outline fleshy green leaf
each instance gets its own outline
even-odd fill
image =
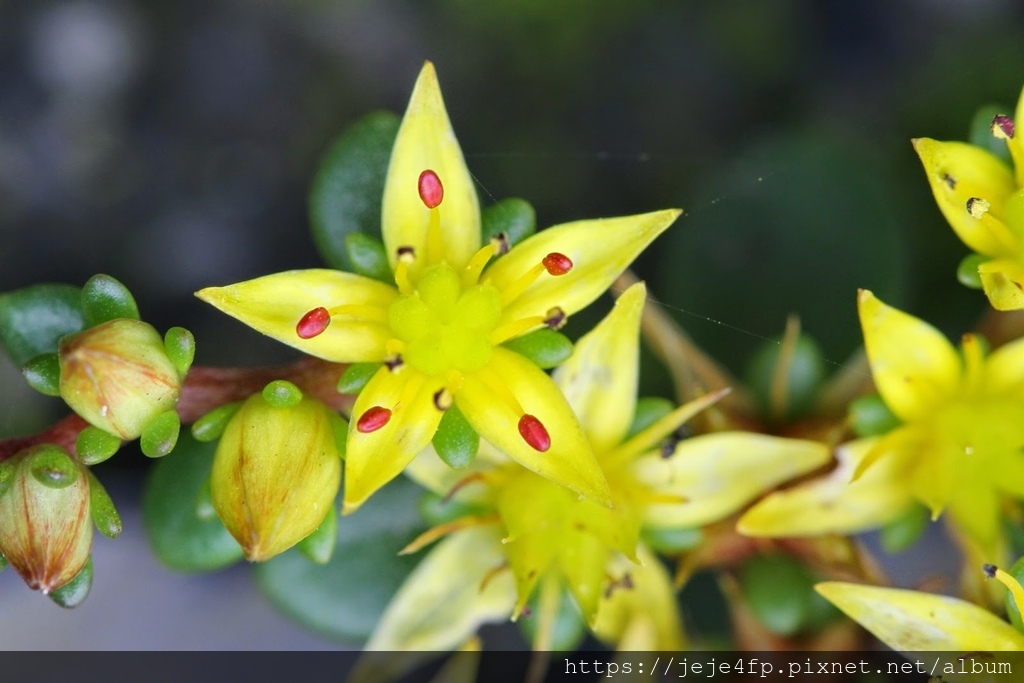
[[[915,502],[899,516],[881,528],[880,539],[882,546],[887,552],[895,554],[907,550],[918,540],[929,524],[930,514],[926,507]]]
[[[784,410],[777,417],[785,419],[792,419],[801,416],[811,409],[825,374],[824,358],[820,347],[808,336],[800,335],[797,339],[785,381],[786,390]],[[770,413],[776,367],[781,355],[781,340],[773,340],[763,344],[752,359],[747,372],[747,383],[758,398],[766,413]]]
[[[345,236],[346,251],[355,273],[390,284],[394,284],[394,277],[391,270],[384,244],[378,239],[362,232],[352,232]]]
[[[92,426],[88,426],[80,432],[76,440],[76,451],[81,461],[85,464],[91,466],[107,460],[117,452],[122,443],[119,437]]]
[[[479,446],[479,436],[457,407],[453,405],[446,410],[432,440],[433,445],[440,458],[453,469],[460,469],[468,466],[476,456]]]
[[[51,444],[47,444],[40,447],[30,456],[29,467],[34,479],[44,486],[54,489],[62,489],[74,484],[82,474],[79,468],[62,448]]]
[[[29,360],[22,368],[23,375],[30,386],[37,391],[47,396],[60,396],[60,369],[59,358],[56,353],[44,353]]]
[[[428,491],[421,496],[418,502],[418,509],[421,516],[428,525],[435,526],[448,523],[461,518],[482,514],[486,511],[480,506],[467,504],[454,499],[447,499],[435,493]]]
[[[183,433],[179,441],[175,454],[156,463],[150,472],[143,493],[142,507],[144,527],[155,553],[163,563],[172,568],[183,571],[209,571],[227,566],[241,559],[243,554],[242,549],[217,518],[202,520],[196,514],[196,504],[201,490],[209,478],[215,449],[213,445],[198,442],[187,433]]]
[[[82,330],[85,324],[85,320],[81,305],[81,289],[69,285],[53,284],[40,284],[0,295],[0,343],[16,365],[22,366],[34,357],[46,353],[56,353],[58,341],[62,336]]]
[[[90,470],[88,477],[90,492],[90,510],[92,521],[101,534],[109,538],[117,538],[122,532],[122,522],[111,498],[101,483]]]
[[[1,554],[0,555],[0,572],[1,572],[5,569],[6,569],[9,564],[5,557]]]
[[[760,623],[773,633],[784,636],[791,636],[815,624],[822,623],[831,613],[814,602],[823,600],[813,589],[815,579],[808,569],[794,559],[784,556],[756,556],[744,565],[739,576],[741,590],[748,606]]]
[[[204,415],[193,423],[191,430],[192,435],[197,441],[204,442],[214,441],[220,437],[230,419],[243,403],[239,401],[220,406]]]
[[[50,599],[59,606],[68,609],[74,608],[82,604],[88,596],[91,589],[93,577],[93,563],[90,555],[86,564],[71,581],[49,594]]]
[[[346,245],[346,236],[357,231],[372,236],[380,235],[381,200],[390,156],[399,125],[399,119],[394,113],[381,111],[369,114],[355,124],[333,144],[314,178],[310,198],[310,213],[314,240],[321,255],[330,266],[343,269],[353,268]]]
[[[283,611],[307,627],[331,637],[349,641],[362,641],[371,633],[385,607],[415,565],[418,558],[396,554],[424,529],[416,508],[421,489],[402,477],[377,492],[352,515],[339,520],[337,545],[330,561],[324,565],[312,564],[295,549],[255,567],[258,584],[271,601]]]
[[[298,550],[310,561],[321,565],[325,564],[330,560],[337,542],[338,514],[337,509],[332,506],[323,520],[316,530],[297,544]]]
[[[286,380],[274,380],[266,385],[263,390],[262,395],[265,401],[272,406],[278,408],[287,408],[295,406],[302,401],[303,396],[301,390],[294,384]]]
[[[525,357],[542,369],[549,369],[558,366],[570,357],[573,351],[573,345],[569,338],[559,332],[546,328],[541,328],[523,336],[504,342],[505,347]]]
[[[562,588],[558,611],[555,619],[550,646],[550,650],[563,652],[575,650],[582,641],[587,632],[587,627],[571,593],[567,588]],[[535,591],[528,604],[528,613],[522,617],[517,622],[527,642],[531,643],[535,641],[538,622],[540,591]]]
[[[1009,619],[1012,625],[1019,631],[1024,632],[1024,620],[1016,603],[1011,592],[1007,591],[1005,599],[1005,608]],[[1007,572],[1019,582],[1024,582],[1024,556],[1013,564]]]
[[[637,401],[633,421],[626,435],[626,440],[639,433],[673,411],[676,406],[668,399],[661,397],[640,397]]]
[[[889,408],[878,393],[860,397],[851,403],[849,409],[850,425],[855,434],[859,437],[881,436],[900,426],[901,421]]]
[[[972,253],[964,257],[959,264],[957,270],[957,278],[960,283],[972,289],[982,289],[983,285],[978,268],[981,264],[991,259],[983,254]]]
[[[1008,164],[1013,164],[1006,142],[993,136],[991,130],[992,121],[995,116],[1001,114],[1013,116],[1014,108],[1000,105],[991,104],[980,107],[971,120],[969,131],[969,143],[987,150]]]
[[[338,382],[337,389],[339,393],[348,394],[355,394],[362,390],[377,371],[381,367],[381,363],[353,363],[343,372]]]
[[[694,548],[703,540],[704,534],[700,527],[673,527],[669,528],[645,527],[641,533],[641,537],[645,544],[657,552],[668,555],[675,555]]]
[[[169,359],[175,367],[180,377],[184,378],[194,359],[195,351],[195,339],[190,331],[182,327],[172,327],[166,333],[164,339],[165,350]]]
[[[510,247],[517,244],[534,233],[536,228],[535,212],[533,208],[527,201],[517,198],[507,198],[488,207],[481,212],[481,231],[484,244],[499,233],[504,232]]]
[[[128,289],[116,279],[108,275],[98,274],[89,279],[82,288],[81,300],[87,326],[91,327],[113,319],[124,318],[139,319],[139,312],[134,298]]]
[[[162,457],[170,453],[174,448],[180,434],[180,420],[176,410],[168,410],[156,416],[149,421],[144,428],[140,440],[140,448],[146,456],[154,458]]]

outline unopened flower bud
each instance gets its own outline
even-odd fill
[[[90,489],[86,470],[55,445],[40,445],[24,451],[1,465],[10,474],[9,485],[0,496],[0,552],[30,587],[48,594],[68,583],[81,571],[88,561],[92,539],[92,525],[90,515]]]
[[[242,405],[229,421],[218,444],[211,474],[211,496],[213,507],[224,524],[241,546],[250,561],[264,561],[288,549],[316,530],[331,509],[340,484],[341,464],[334,423],[338,418],[320,402],[303,397],[298,403],[271,405],[262,394],[254,394]]]
[[[115,319],[62,339],[59,346],[60,372],[60,395],[71,408],[92,425],[126,440],[139,437],[147,423],[158,414],[175,409],[181,386],[181,379],[178,371],[166,353],[164,341],[152,326],[139,320]]]

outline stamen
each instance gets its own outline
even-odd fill
[[[973,218],[978,219],[983,218],[981,217],[990,210],[990,203],[986,200],[982,198],[972,197],[967,200],[966,204],[966,208]]]
[[[453,405],[454,401],[454,395],[446,388],[442,388],[433,394],[433,400],[435,408],[440,411],[445,411]]]
[[[563,309],[557,306],[548,310],[543,323],[551,330],[556,331],[562,328],[567,321],[567,315]]]
[[[491,237],[490,242],[496,247],[495,256],[501,256],[505,254],[510,250],[510,246],[508,236],[504,231],[502,231]]]
[[[420,174],[418,181],[418,193],[425,206],[430,209],[433,209],[440,205],[443,199],[443,186],[438,176],[433,170],[427,169]]]
[[[395,277],[396,285],[402,295],[409,295],[413,293],[414,289],[408,275],[409,266],[415,261],[415,251],[413,247],[409,246],[401,246],[396,250],[397,258],[397,263],[395,269]]]
[[[304,314],[296,325],[296,334],[302,339],[310,339],[319,335],[325,331],[329,325],[331,320],[331,316],[328,310],[323,307],[318,307]]]
[[[573,266],[573,262],[566,255],[556,252],[552,252],[543,258],[542,263],[544,267],[551,276],[560,276],[569,272]]]
[[[986,564],[981,567],[988,578],[994,578],[1004,585],[1011,593],[1013,600],[1019,611],[1024,612],[1024,588],[1014,576],[1006,572],[991,564]]]
[[[528,414],[523,414],[518,423],[518,430],[524,441],[534,449],[540,452],[545,452],[550,448],[551,440],[547,431],[539,419],[532,415]]]
[[[488,338],[492,345],[498,345],[510,339],[520,336],[537,327],[546,324],[546,318],[539,316],[529,316],[529,317],[514,321],[501,326],[495,329],[489,334]]]
[[[480,275],[488,262],[497,252],[497,246],[493,240],[478,250],[473,256],[465,268],[463,276],[463,287],[466,288],[478,283]]]
[[[999,114],[994,117],[991,124],[990,129],[993,136],[998,139],[1013,139],[1015,132],[1015,123],[1013,119],[1005,115]]]
[[[357,421],[357,430],[361,433],[371,433],[383,428],[390,420],[393,413],[390,409],[379,406],[373,406],[363,413]]]
[[[398,373],[404,366],[404,362],[401,356],[396,354],[388,357],[384,360],[384,364],[391,373]]]

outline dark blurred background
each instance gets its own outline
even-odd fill
[[[306,188],[331,139],[371,109],[402,110],[424,58],[435,61],[450,114],[484,204],[517,195],[534,203],[540,225],[681,206],[687,213],[635,266],[655,299],[667,304],[697,341],[738,372],[766,339],[781,333],[787,313],[796,312],[836,369],[860,343],[854,289],[863,287],[956,335],[969,328],[986,306],[982,295],[958,286],[954,268],[966,252],[935,208],[910,137],[965,138],[975,109],[1000,102],[1010,114],[1024,82],[1024,5],[1014,0],[905,0],[873,3],[811,0],[564,0],[271,0],[0,2],[0,292],[48,280],[80,284],[97,271],[113,274],[134,290],[144,317],[160,328],[185,324],[198,336],[200,364],[252,364],[289,359],[293,353],[204,306],[190,294],[201,287],[319,263],[308,232]],[[60,414],[58,402],[33,395],[5,359],[0,362],[0,434],[32,431]],[[20,588],[6,573],[0,582],[0,634],[5,633],[5,599]],[[661,369],[645,364],[647,393],[669,391]],[[600,315],[600,305],[570,328],[581,332]],[[43,600],[33,600],[28,613],[57,610]]]

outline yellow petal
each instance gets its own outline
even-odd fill
[[[855,482],[850,479],[862,460],[880,443],[877,437],[848,442],[836,450],[839,466],[828,475],[790,489],[773,493],[758,502],[739,519],[736,530],[748,536],[814,536],[826,534],[850,534],[878,527],[898,516],[913,500],[897,460],[890,457],[882,457]]]
[[[647,290],[643,283],[637,283],[622,294],[607,317],[576,343],[572,356],[554,373],[554,379],[577,416],[584,432],[596,453],[604,453],[623,441],[635,413],[639,354],[639,325]]]
[[[1024,309],[1024,265],[1020,260],[1012,258],[999,258],[979,264],[978,270],[983,288],[992,306],[998,310],[1006,311]]]
[[[665,459],[658,453],[645,456],[636,461],[634,470],[638,478],[660,493],[684,497],[686,502],[671,504],[651,504],[646,511],[646,524],[658,527],[685,527],[702,525],[719,520],[738,510],[765,491],[792,478],[828,463],[831,457],[828,447],[816,442],[740,432],[721,432],[696,437],[680,442],[673,456]]]
[[[359,394],[353,408],[346,447],[344,485],[344,514],[354,511],[373,493],[400,473],[412,459],[430,443],[443,414],[434,405],[434,394],[445,385],[439,378],[429,378],[409,367],[396,373],[382,367]],[[383,408],[391,411],[390,419],[381,427],[366,434],[359,427],[362,416],[371,408]]]
[[[1024,400],[1024,339],[1019,339],[1000,347],[990,354],[985,364],[984,371],[984,394],[991,396],[1005,396]]]
[[[448,117],[433,65],[426,61],[419,75],[397,136],[390,161],[382,201],[382,234],[392,268],[397,264],[397,249],[406,245],[414,248],[417,259],[409,268],[413,277],[426,265],[444,260],[457,270],[466,265],[480,245],[480,212],[474,185]],[[428,232],[431,210],[425,206],[418,193],[418,184],[421,173],[429,169],[436,173],[443,187],[443,200],[437,208],[439,223],[438,238],[441,254],[428,253]]]
[[[1008,256],[1016,253],[1018,241],[1002,222],[1002,207],[1006,199],[1016,188],[1010,169],[990,152],[968,144],[959,142],[941,142],[926,138],[920,138],[913,141],[915,149],[921,159],[938,206],[951,226],[963,242],[974,251],[991,256]],[[973,198],[985,199],[991,208],[978,219],[967,209],[967,201]]]
[[[984,472],[973,472],[966,468],[957,475],[955,492],[948,505],[948,512],[958,527],[982,545],[988,547],[1000,536],[1000,510],[1002,501],[990,479],[991,474]]]
[[[627,575],[632,587],[618,586],[602,601],[596,622],[593,627],[596,636],[621,651],[681,651],[685,645],[685,638],[670,576],[658,558],[644,546],[638,549],[639,565],[631,563],[624,556],[617,556],[609,563],[608,572],[615,580]]]
[[[1012,139],[1007,140],[1007,145],[1014,163],[1016,183],[1018,187],[1024,188],[1024,141],[1021,133],[1017,132]],[[1014,119],[1017,124],[1024,122],[1024,89],[1022,89],[1014,115]]]
[[[955,598],[914,591],[837,582],[823,582],[814,587],[819,593],[893,649],[906,652],[919,651],[988,651],[1024,649],[1024,636],[993,614],[973,604]]]
[[[867,353],[876,387],[890,409],[906,423],[926,417],[942,404],[957,390],[961,375],[961,364],[958,354],[942,333],[921,320],[883,303],[867,290],[859,290],[858,307]]]
[[[504,308],[501,323],[507,324],[534,316],[545,317],[550,308],[559,307],[569,316],[596,299],[630,264],[645,247],[673,223],[681,212],[673,209],[626,217],[579,221],[553,227],[539,232],[514,248],[511,252],[497,260],[484,275],[500,292],[510,287],[552,252],[562,253],[572,261],[573,267],[568,273],[558,276],[543,273],[519,296]]]
[[[223,287],[208,287],[196,293],[197,297],[260,332],[308,354],[333,362],[372,362],[384,360],[385,346],[391,335],[387,325],[387,308],[397,295],[397,290],[375,280],[342,271],[323,269],[311,269],[278,273]],[[298,337],[296,326],[306,313],[320,307],[330,309],[341,306],[350,306],[349,312],[335,317],[323,333],[309,340]]]
[[[471,636],[484,623],[506,620],[510,617],[515,600],[515,591],[511,574],[506,571],[496,571],[504,564],[503,549],[498,528],[475,527],[453,534],[438,544],[419,564],[392,599],[366,646],[366,650],[452,650]]]
[[[608,485],[574,414],[550,377],[520,355],[496,346],[487,367],[483,371],[466,376],[455,398],[456,404],[480,435],[498,449],[527,468],[596,502],[607,505],[611,502]],[[518,427],[520,416],[508,402],[494,392],[503,390],[503,386],[519,404],[525,413],[537,417],[550,436],[550,448],[544,452],[534,450],[520,435]]]

